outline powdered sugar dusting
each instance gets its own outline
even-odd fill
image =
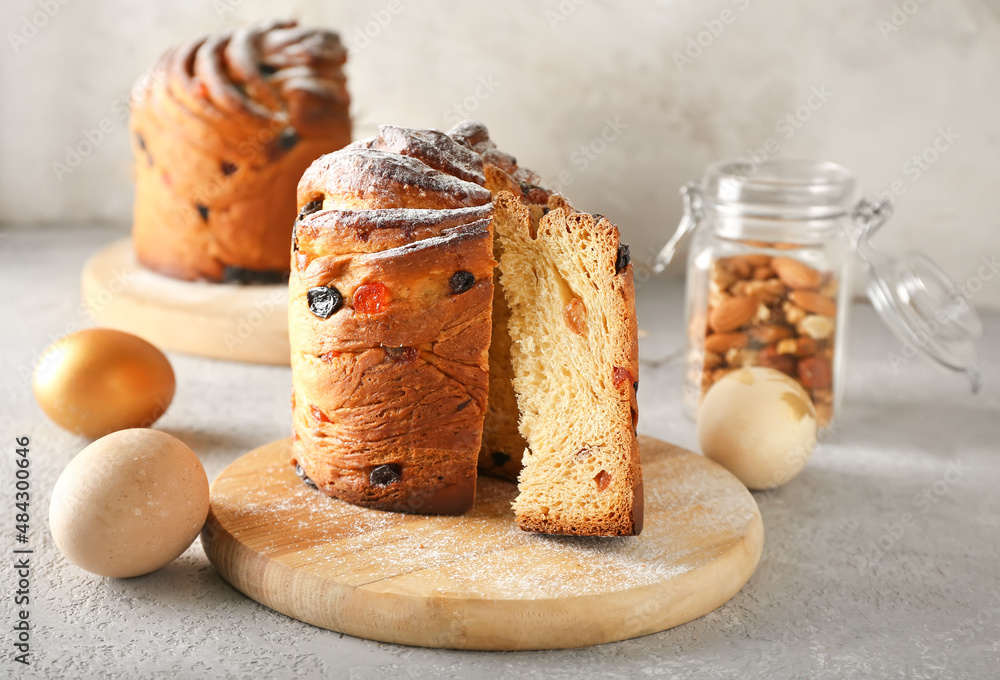
[[[662,583],[704,566],[743,541],[760,516],[752,497],[728,472],[697,455],[643,442],[646,526],[640,537],[616,538],[546,536],[523,532],[516,526],[510,504],[517,492],[513,484],[480,477],[476,506],[461,517],[409,515],[365,509],[328,497],[295,478],[283,447],[258,462],[256,480],[246,489],[246,476],[219,479],[213,487],[213,508],[226,530],[256,552],[347,585],[380,591],[431,592],[440,597],[505,600],[570,598],[624,591]]]

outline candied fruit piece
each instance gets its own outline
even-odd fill
[[[371,283],[369,284],[363,284],[354,291],[353,304],[355,311],[368,314],[378,313],[386,310],[388,300],[388,289],[383,283]]]
[[[571,331],[577,335],[581,335],[585,333],[587,329],[586,319],[587,311],[585,306],[580,298],[574,297],[564,308],[563,313],[565,322]]]
[[[598,491],[603,491],[607,489],[611,482],[612,476],[604,470],[601,470],[594,478]]]
[[[616,388],[620,388],[622,384],[633,382],[633,377],[628,369],[618,366],[614,366],[613,371],[613,383]]]
[[[511,458],[507,453],[496,451],[491,453],[491,457],[495,466],[500,467],[504,466]]]
[[[321,409],[314,405],[310,405],[310,412],[314,419],[319,422],[324,423],[329,423],[330,421],[328,417]]]

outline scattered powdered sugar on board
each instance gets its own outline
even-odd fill
[[[346,585],[379,591],[432,593],[436,597],[477,598],[502,600],[570,598],[629,590],[665,582],[708,563],[742,541],[758,512],[751,496],[728,472],[694,454],[683,452],[644,456],[645,498],[645,525],[641,536],[616,538],[548,536],[523,532],[516,525],[510,505],[517,491],[513,484],[480,477],[475,508],[463,516],[408,515],[362,508],[328,497],[298,480],[286,460],[270,457],[249,485],[246,476],[232,477],[212,492],[216,516],[225,516],[225,529],[259,553],[280,560],[292,560],[295,565]]]

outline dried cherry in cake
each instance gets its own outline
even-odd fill
[[[388,302],[388,289],[383,283],[372,283],[368,284],[363,284],[354,291],[353,304],[355,311],[368,314],[378,313],[383,311],[387,308]]]
[[[627,382],[633,382],[633,378],[629,370],[619,366],[615,366],[613,369],[613,383],[616,388],[619,388]]]
[[[310,311],[317,317],[321,319],[327,319],[339,310],[343,304],[343,297],[337,288],[333,286],[322,286],[311,288],[307,292],[307,300]]]
[[[401,467],[397,464],[385,464],[374,467],[369,474],[369,480],[372,485],[379,486],[386,486],[402,481],[402,472]]]

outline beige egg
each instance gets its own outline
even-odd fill
[[[817,436],[817,422],[815,409],[807,393],[800,384],[782,372],[770,368],[754,367],[741,369],[727,375],[710,388],[700,405],[697,426],[699,442],[704,455],[724,466],[749,488],[756,490],[773,488],[785,484],[799,473],[815,448]]]
[[[50,530],[57,545],[66,558],[83,569],[102,576],[127,577],[142,575],[163,567],[184,552],[198,535],[206,519],[209,508],[209,486],[205,471],[194,452],[181,441],[163,432],[145,429],[129,429],[110,434],[92,443],[76,456],[62,472],[53,490],[49,511]]]
[[[46,349],[35,367],[33,385],[36,400],[47,415],[61,427],[93,439],[121,429],[151,426],[167,409],[175,392],[175,377],[169,361],[160,350],[137,336],[111,329],[88,329],[61,338]]]

